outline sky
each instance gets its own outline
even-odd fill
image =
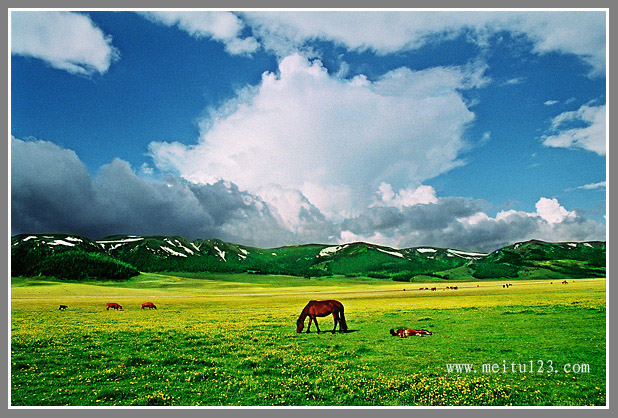
[[[11,11],[10,122],[11,233],[76,233],[95,239],[115,234],[184,236],[190,239],[213,238],[257,247],[362,241],[399,248],[430,246],[486,251],[533,238],[552,242],[606,240],[606,11],[218,11],[168,9],[151,11]]]

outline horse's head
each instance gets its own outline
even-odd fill
[[[304,327],[304,321],[299,319],[297,322],[297,333],[301,333]]]
[[[390,333],[392,336],[396,336],[397,334],[394,329],[390,329]]]

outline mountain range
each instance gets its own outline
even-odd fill
[[[551,243],[535,240],[516,243],[488,253],[484,253],[426,246],[400,249],[361,242],[333,245],[318,244],[296,245],[266,249],[228,243],[217,239],[203,239],[191,240],[178,236],[145,236],[119,235],[93,240],[83,236],[63,234],[22,234],[11,237],[11,273],[12,277],[51,276],[63,279],[123,280],[143,272],[169,271],[184,272],[214,272],[293,275],[307,278],[332,275],[361,276],[400,281],[429,280],[509,279],[536,278],[560,279],[591,277],[604,277],[606,273],[606,243],[600,241]]]

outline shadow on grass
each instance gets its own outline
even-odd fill
[[[299,334],[329,334],[333,335],[332,331],[321,331],[318,333],[317,331],[313,331],[308,333],[306,332],[302,332]],[[358,332],[361,330],[355,329],[348,329],[348,330],[343,332],[337,331],[333,334],[345,334],[351,333]]]

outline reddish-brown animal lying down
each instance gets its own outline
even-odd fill
[[[146,308],[147,306],[150,309],[157,309],[155,305],[151,302],[145,302],[147,303],[142,303],[142,307],[141,308],[142,310]]]
[[[426,330],[406,329],[401,328],[403,329],[398,329],[395,333],[395,329],[390,329],[390,334],[393,336],[397,336],[403,338],[405,338],[409,336],[415,336],[432,335],[432,333]]]
[[[109,310],[111,308],[116,310],[123,309],[122,306],[117,303],[107,303],[107,310]]]

